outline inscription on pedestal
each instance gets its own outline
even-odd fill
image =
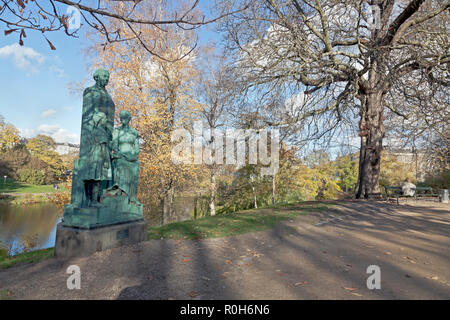
[[[117,232],[116,237],[117,240],[128,238],[129,238],[129,229],[124,229],[126,230],[121,230]]]

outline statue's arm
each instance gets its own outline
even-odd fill
[[[136,160],[137,158],[137,157],[140,151],[140,145],[138,132],[135,130],[134,129],[135,136],[134,151],[135,156],[136,154]]]
[[[115,105],[111,97],[108,92],[107,96],[108,95],[110,103],[110,105],[107,109],[107,126],[110,133],[112,134],[112,133],[114,129],[114,125],[115,109]]]
[[[115,159],[118,155],[119,150],[118,145],[118,130],[114,129],[116,130],[113,130],[112,135],[111,145],[111,149],[113,152],[113,156]]]
[[[89,110],[93,105],[93,91],[92,87],[88,87],[90,88],[86,88],[83,92],[82,114],[84,116]]]

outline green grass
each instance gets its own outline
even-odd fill
[[[48,193],[55,192],[54,188],[53,190],[53,185],[31,185],[14,181],[8,181],[5,183],[2,181],[0,181],[0,193]]]
[[[172,223],[162,226],[149,228],[149,239],[201,239],[225,237],[238,235],[250,232],[260,231],[271,228],[281,221],[294,218],[301,215],[305,215],[313,211],[324,210],[335,203],[328,203],[305,204],[295,206],[282,204],[264,208],[247,210],[238,213],[218,215],[214,217],[205,217],[195,220]]]
[[[49,258],[53,256],[53,248],[47,248],[49,249],[38,250],[20,254],[9,257],[0,256],[0,270],[9,268],[15,265],[21,264],[28,263],[38,262]]]
[[[29,193],[31,194],[10,195],[6,196],[0,194],[0,204],[17,205],[24,205],[38,203],[44,203],[50,201],[50,200],[47,194],[41,193]]]
[[[0,300],[11,300],[15,299],[15,295],[14,292],[9,289],[5,288],[7,289],[0,289]]]
[[[60,192],[66,192],[69,191],[60,184],[58,190],[54,190],[53,185],[33,185],[22,183],[15,181],[7,181],[6,184],[0,181],[0,203],[13,204],[19,205],[24,204],[45,202],[49,201],[47,194],[51,193]]]

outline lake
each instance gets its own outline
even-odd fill
[[[53,247],[55,242],[56,230],[57,223],[61,220],[56,205],[45,203],[21,205],[12,205],[0,204],[0,240],[2,245],[10,249],[10,253],[13,255],[23,252],[25,250],[35,250]]]

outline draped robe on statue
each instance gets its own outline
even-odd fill
[[[90,177],[88,172],[93,172],[88,169],[92,166],[90,154],[94,148],[95,139],[91,139],[93,134],[91,123],[93,116],[96,112],[103,112],[106,116],[106,136],[109,144],[111,142],[114,123],[115,104],[105,88],[96,85],[85,89],[83,94],[82,118],[80,144],[80,156],[74,171],[72,186],[72,199],[75,206],[80,207],[88,205],[85,193],[85,181],[92,180],[96,180],[94,176]],[[104,180],[100,185],[99,192],[100,196],[104,190],[112,185],[112,181]],[[73,197],[74,194],[83,195],[82,197]]]

